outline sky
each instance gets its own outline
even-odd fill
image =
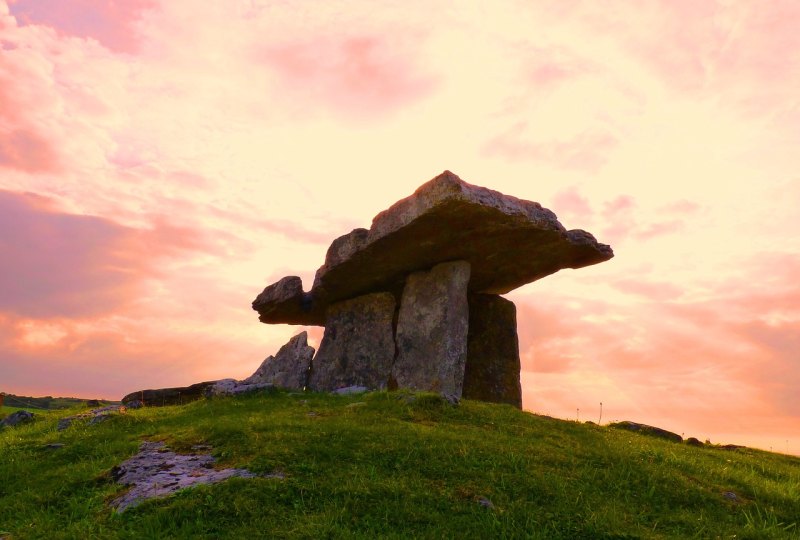
[[[187,0],[0,0],[0,391],[21,394],[119,398],[130,391],[247,375],[303,327],[261,324],[249,304],[265,286],[286,275],[300,275],[308,288],[331,240],[357,227],[368,227],[373,216],[446,169],[468,182],[539,203],[555,212],[565,227],[585,229],[615,249],[615,259],[592,267],[560,272],[507,294],[517,305],[524,409],[561,418],[600,421],[628,420],[642,422],[701,439],[800,454],[800,57],[800,4],[793,0],[490,1],[233,1],[199,3]],[[312,327],[309,341],[318,345],[322,330]]]

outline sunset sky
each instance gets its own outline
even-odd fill
[[[604,421],[634,420],[702,439],[800,453],[800,4],[796,0],[488,1],[367,1],[0,0],[0,391],[29,395],[59,395],[118,399],[129,391],[248,375],[302,327],[262,325],[249,305],[262,288],[285,275],[300,275],[308,288],[331,240],[357,227],[368,227],[373,216],[447,168],[472,183],[538,202],[555,212],[565,227],[587,229],[617,253],[612,261],[580,270],[565,270],[506,295],[517,304],[525,410],[567,418],[598,421],[601,401]]]

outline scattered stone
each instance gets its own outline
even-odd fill
[[[12,413],[7,416],[2,420],[0,420],[0,426],[5,427],[13,427],[25,423],[32,421],[34,418],[35,414],[25,410],[20,410]]]
[[[66,445],[63,443],[51,443],[45,445],[44,448],[47,449],[53,450],[62,448]]]
[[[479,497],[477,503],[482,507],[488,509],[494,509],[494,505],[488,498],[484,497]]]
[[[75,421],[88,419],[88,425],[93,425],[104,421],[115,415],[126,413],[127,407],[123,405],[112,405],[91,410],[87,412],[63,418],[58,421],[57,428],[58,432],[64,430],[71,426]]]
[[[334,304],[328,308],[325,331],[318,351],[313,360],[308,387],[315,391],[330,391],[343,387],[359,386],[376,389],[386,388],[390,375],[395,352],[392,324],[395,310],[395,298],[389,293],[374,293]]]
[[[733,502],[741,502],[741,500],[737,495],[736,493],[730,491],[726,491],[722,493],[722,496],[726,499]]]
[[[300,278],[292,275],[268,287],[252,303],[262,322],[314,325],[324,325],[327,305],[369,293],[384,291],[399,293],[408,274],[429,269],[440,263],[457,260],[467,260],[473,268],[468,290],[477,293],[502,294],[565,268],[579,268],[606,261],[614,256],[610,246],[598,243],[592,235],[582,230],[567,231],[552,212],[539,204],[466,183],[450,171],[445,171],[375,217],[370,229],[357,229],[335,240],[329,248],[323,265],[318,269],[311,292],[302,294]]]
[[[469,326],[467,354],[464,376],[463,398],[509,404],[522,409],[522,397],[520,379],[520,367],[519,347],[516,326],[516,309],[514,303],[496,295],[474,294],[469,296]]]
[[[699,447],[703,447],[704,443],[694,437],[688,437],[690,438],[686,439],[686,444],[690,446]]]
[[[308,375],[315,349],[307,344],[307,332],[304,331],[290,339],[288,343],[281,347],[276,355],[267,357],[256,371],[242,382],[251,384],[256,383],[268,383],[280,388],[303,390],[308,385]]]
[[[101,405],[100,401],[96,399],[91,399],[86,401],[86,405],[90,407],[100,407]]]
[[[350,395],[366,393],[368,390],[368,388],[364,386],[350,386],[336,389],[331,392],[332,394],[341,395]]]
[[[238,381],[234,379],[221,379],[206,389],[206,397],[218,397],[232,395],[237,395],[261,391],[271,391],[275,390],[275,385],[268,383],[247,383],[243,381]]]
[[[746,447],[739,445],[731,444],[728,444],[724,445],[718,446],[719,449],[729,451],[735,451],[737,450],[746,448]]]
[[[467,288],[470,278],[470,264],[464,261],[439,264],[427,272],[417,272],[409,275],[402,295],[397,327],[397,356],[392,371],[392,378],[398,387],[451,394],[460,398],[462,394],[465,364],[467,355],[467,338],[469,315],[467,296]]]
[[[233,477],[254,478],[258,476],[244,469],[214,469],[215,458],[207,454],[178,454],[167,449],[163,442],[143,442],[138,453],[112,470],[112,476],[116,482],[133,487],[113,501],[111,505],[121,512],[137,505],[147,499],[165,497],[179,490],[201,484],[216,483]],[[265,476],[271,478],[285,478],[281,472]]]
[[[206,389],[218,381],[207,381],[198,383],[185,387],[177,387],[157,389],[142,390],[130,393],[122,398],[122,403],[126,405],[130,402],[137,400],[149,407],[156,406],[161,406],[178,405],[199,399],[205,396]]]
[[[139,400],[132,400],[134,401],[130,401],[125,404],[127,408],[132,409],[138,409],[144,406],[143,402]]]
[[[683,440],[681,436],[677,434],[660,428],[634,422],[630,421],[623,421],[621,422],[613,423],[609,424],[609,427],[624,429],[668,440],[679,443]]]

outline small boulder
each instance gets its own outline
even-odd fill
[[[21,410],[10,414],[0,422],[0,426],[14,427],[15,426],[32,421],[35,415],[29,411]]]
[[[686,440],[686,444],[690,446],[698,447],[702,447],[705,445],[701,441],[694,437],[690,437]]]
[[[621,422],[613,423],[609,424],[609,427],[624,429],[635,432],[668,440],[679,443],[683,441],[682,437],[675,433],[656,427],[629,421],[623,421]]]

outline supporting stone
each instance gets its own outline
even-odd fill
[[[518,408],[522,408],[521,395],[519,346],[516,325],[516,309],[514,303],[496,295],[475,294],[469,296],[469,318],[468,351],[464,375],[463,398],[510,404]]]
[[[363,386],[372,389],[383,389],[387,387],[395,352],[392,324],[396,301],[391,293],[375,293],[362,296],[329,306],[326,315],[325,330],[319,350],[313,360],[308,387],[315,391],[331,391],[342,387]]]
[[[409,275],[403,290],[396,331],[397,357],[392,371],[393,381],[398,387],[439,392],[461,398],[467,352],[468,313],[467,289],[471,273],[470,264],[464,260],[440,264],[425,272],[417,272]]]
[[[290,339],[290,341],[280,348],[276,355],[267,357],[256,371],[249,377],[242,382],[250,384],[268,383],[280,388],[295,389],[304,389],[307,384],[308,374],[315,349],[307,344],[307,332],[304,331]]]

